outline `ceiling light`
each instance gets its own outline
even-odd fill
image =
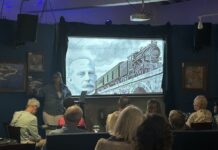
[[[218,16],[218,13],[212,13],[210,14],[206,14],[198,16],[198,20],[199,19],[197,28],[200,30],[204,28],[203,27],[202,19],[205,17]]]
[[[147,21],[151,19],[151,14],[147,12],[144,11],[144,0],[142,0],[142,3],[141,12],[132,14],[130,16],[130,21],[137,22],[142,22]]]
[[[199,20],[197,28],[200,30],[204,28],[203,27],[202,19],[203,18],[199,17]]]
[[[151,15],[148,13],[134,13],[136,14],[131,14],[130,17],[130,21],[137,22],[142,22],[147,21],[151,19]]]

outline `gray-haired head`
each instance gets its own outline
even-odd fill
[[[30,98],[27,103],[27,107],[30,106],[37,106],[38,109],[40,107],[40,105],[39,101],[35,98]]]

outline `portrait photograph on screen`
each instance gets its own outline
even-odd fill
[[[80,95],[82,91],[87,91],[87,95],[91,95],[130,94],[155,94],[163,92],[162,88],[164,52],[165,42],[163,39],[151,38],[124,38],[92,37],[68,36],[68,46],[66,56],[66,84],[73,95]]]

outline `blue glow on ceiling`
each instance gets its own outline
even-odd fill
[[[42,5],[43,4],[43,0],[38,0],[37,3],[37,5]]]

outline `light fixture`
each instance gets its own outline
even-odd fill
[[[152,15],[149,13],[144,11],[144,0],[142,0],[142,5],[141,12],[139,13],[135,13],[130,15],[130,21],[137,22],[142,22],[150,20]]]
[[[142,22],[147,21],[151,19],[151,15],[148,13],[134,13],[136,14],[131,14],[130,17],[130,21],[137,22]]]
[[[199,17],[199,20],[197,28],[200,30],[203,29],[202,17]]]
[[[218,16],[218,13],[213,13],[209,14],[206,14],[198,16],[198,20],[199,19],[197,28],[200,30],[204,28],[203,27],[202,19],[206,17],[217,16]]]

